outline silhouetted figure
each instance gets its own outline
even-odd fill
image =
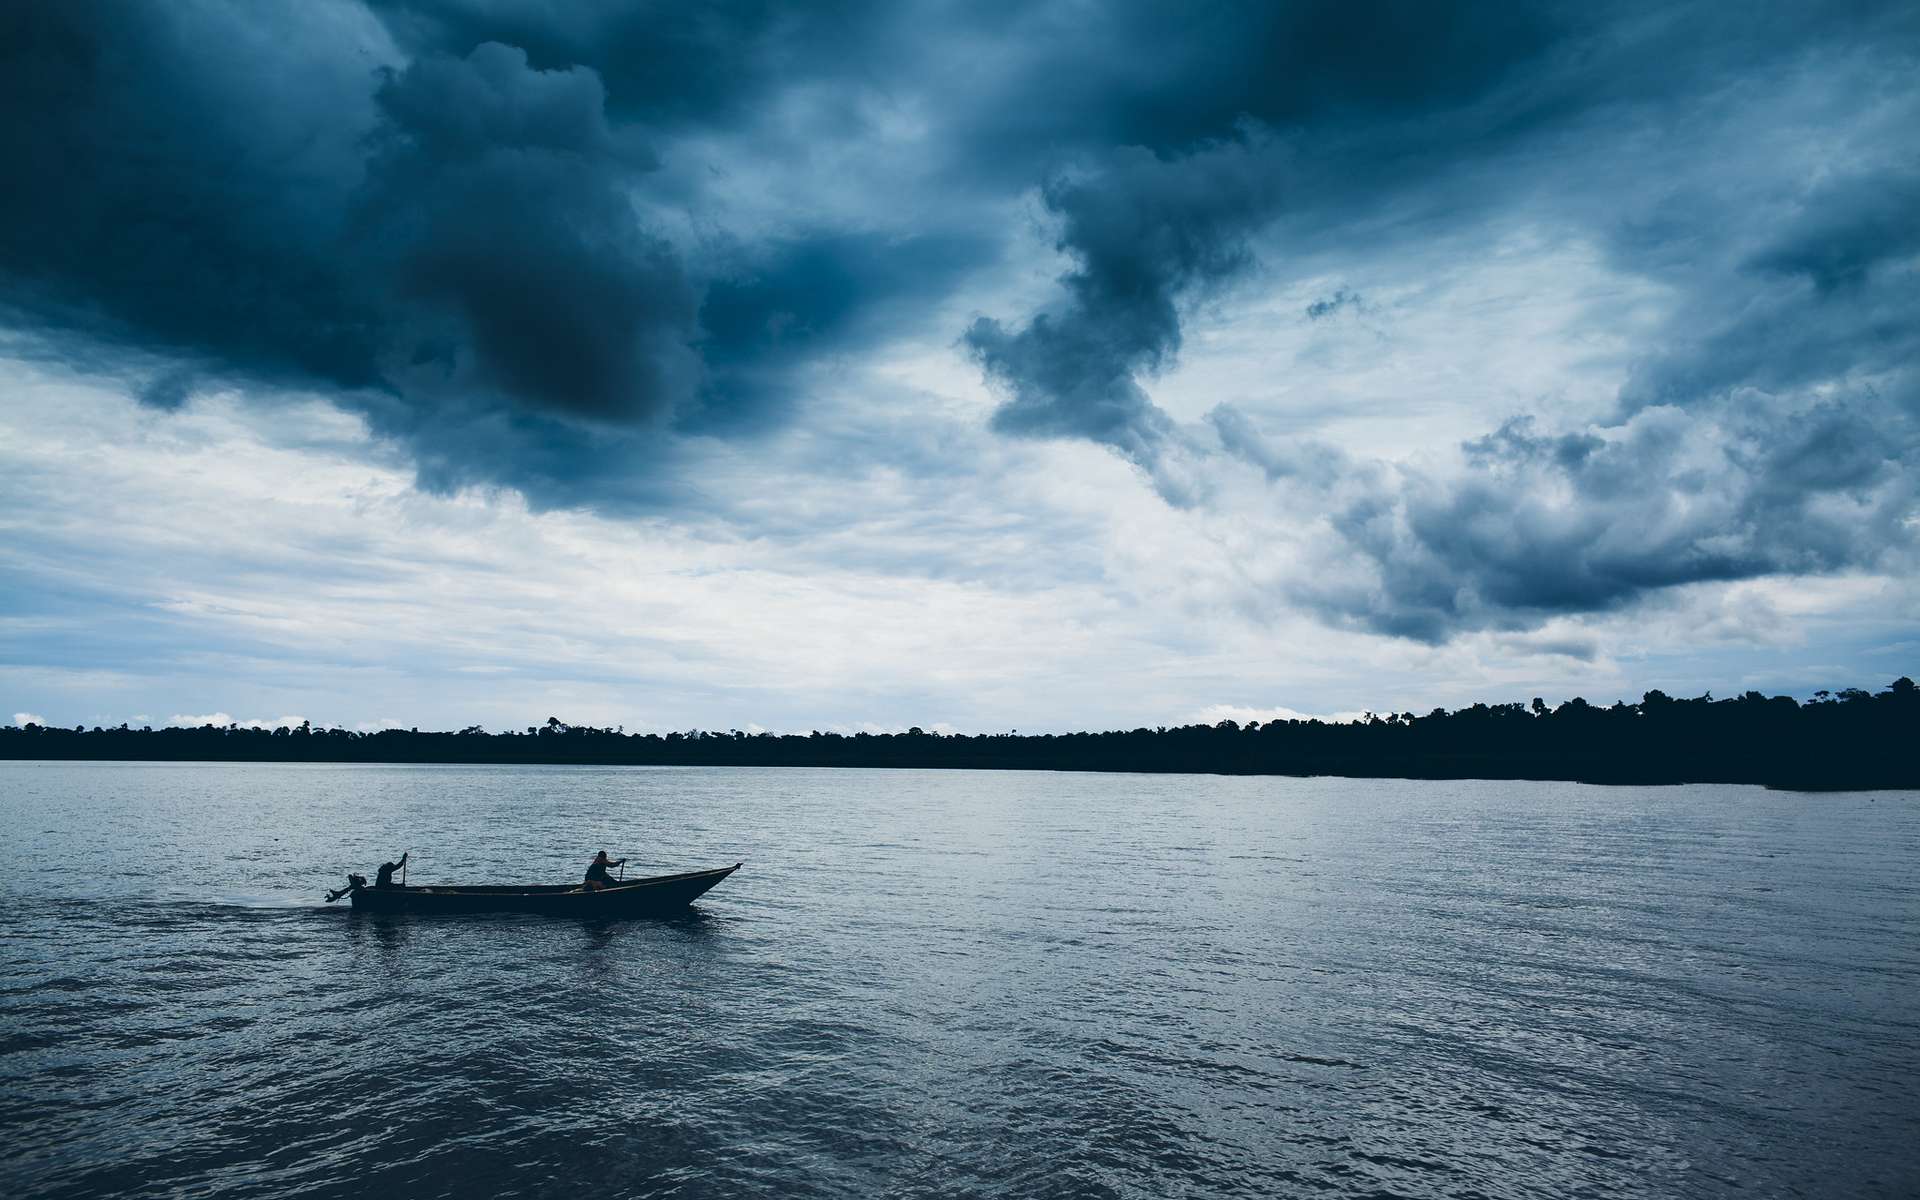
[[[586,872],[584,886],[590,890],[599,890],[605,887],[613,886],[618,882],[609,873],[609,867],[623,866],[626,859],[610,860],[606,851],[600,850]]]
[[[406,852],[398,861],[384,863],[377,869],[375,888],[385,889],[394,887],[393,874],[405,865],[409,856],[410,852]]]

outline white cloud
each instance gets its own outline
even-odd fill
[[[13,723],[17,726],[23,727],[30,724],[45,726],[46,722],[45,718],[35,713],[23,712],[14,712],[13,717]]]
[[[224,711],[201,715],[176,714],[168,718],[166,725],[176,727],[195,728],[205,725],[220,727],[233,725],[246,729],[298,728],[306,719],[298,716],[284,716],[276,719],[260,718],[236,719]]]
[[[206,725],[221,727],[236,723],[231,715],[224,712],[217,712],[201,715],[175,714],[169,717],[166,724],[173,727],[195,728]]]
[[[1546,424],[1583,423],[1609,410],[1641,340],[1675,301],[1668,287],[1611,267],[1595,245],[1524,229],[1463,234],[1429,245],[1399,245],[1374,259],[1348,254],[1301,262],[1293,245],[1268,251],[1293,273],[1223,305],[1195,314],[1179,365],[1153,386],[1154,399],[1179,418],[1192,421],[1223,401],[1259,416],[1271,430],[1310,435],[1364,457],[1402,460],[1450,450],[1516,412],[1537,413]],[[1344,288],[1362,298],[1361,306],[1334,319],[1310,321],[1306,308]]]
[[[1242,726],[1252,723],[1266,723],[1271,721],[1318,720],[1329,723],[1348,723],[1363,718],[1365,712],[1307,713],[1285,707],[1256,707],[1222,704],[1214,704],[1200,710],[1177,723],[1215,725],[1224,720],[1231,720]]]

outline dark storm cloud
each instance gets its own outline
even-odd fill
[[[1284,4],[1248,0],[1199,6],[1127,2],[1095,6],[1022,5],[974,10],[965,31],[996,30],[992,54],[1009,64],[1001,87],[983,97],[957,96],[956,134],[975,152],[978,169],[992,171],[1004,164],[1024,173],[1062,151],[1135,145],[1164,156],[1184,154],[1251,121],[1283,129],[1382,122],[1471,102],[1496,87],[1520,66],[1588,19],[1588,6],[1436,4],[1415,0],[1305,0]]]
[[[532,71],[522,50],[485,42],[464,59],[427,58],[386,76],[376,96],[384,116],[354,219],[393,298],[409,304],[409,344],[398,345],[410,373],[430,375],[439,367],[461,391],[494,390],[533,410],[603,421],[631,421],[664,413],[693,391],[699,367],[690,349],[698,300],[671,248],[642,231],[622,186],[655,163],[649,150],[621,143],[606,123],[601,83],[590,70]]]
[[[828,353],[881,336],[900,311],[952,288],[958,279],[993,254],[992,246],[965,232],[896,237],[864,232],[824,234],[743,248],[728,272],[709,287],[701,311],[700,350],[709,370],[699,398],[680,415],[680,427],[707,432],[761,424],[792,407],[793,368]]]
[[[1337,512],[1333,522],[1343,547],[1372,563],[1374,578],[1364,585],[1307,582],[1297,593],[1331,620],[1434,643],[1465,629],[1525,627],[1552,615],[1610,610],[1664,587],[1783,574],[1822,573],[1875,564],[1911,541],[1902,528],[1915,511],[1913,472],[1920,450],[1911,422],[1866,398],[1821,404],[1808,411],[1712,415],[1712,420],[1671,408],[1649,410],[1602,438],[1586,434],[1541,436],[1523,418],[1468,446],[1472,468],[1464,478],[1436,482],[1413,474],[1395,486],[1372,489]]]
[[[895,21],[911,14],[912,6],[857,0],[825,0],[800,7],[768,0],[726,0],[716,4],[663,3],[658,0],[583,0],[559,5],[543,0],[374,0],[372,7],[408,53],[461,56],[488,41],[521,47],[537,67],[587,66],[607,84],[609,111],[617,118],[630,117],[656,127],[750,122],[767,97],[797,82],[869,72],[875,47],[894,35]]]
[[[796,87],[928,94],[943,117],[942,136],[959,172],[1029,186],[1063,151],[1133,145],[1168,154],[1222,136],[1243,119],[1287,123],[1334,113],[1380,115],[1469,100],[1497,84],[1511,67],[1589,20],[1586,4],[1448,5],[1415,0],[1237,0],[1200,7],[1122,0],[1098,5],[926,0],[827,0],[802,6],[759,0],[677,5],[650,0],[374,0],[373,7],[407,52],[462,55],[486,40],[523,47],[537,66],[587,65],[607,82],[610,112],[660,128],[751,124],[769,98]]]
[[[1920,185],[1905,162],[1882,170],[1858,171],[1824,181],[1783,206],[1779,223],[1749,233],[1759,247],[1726,275],[1694,289],[1697,298],[1671,322],[1663,347],[1640,362],[1620,396],[1624,412],[1655,404],[1690,405],[1748,387],[1772,394],[1815,389],[1858,380],[1919,412],[1914,364],[1920,361],[1920,284],[1911,263],[1920,246]]]
[[[1238,140],[1208,146],[1171,161],[1137,148],[1119,152],[1092,177],[1057,180],[1042,193],[1047,210],[1060,222],[1059,247],[1076,261],[1063,280],[1064,302],[1013,331],[990,317],[977,320],[964,335],[967,347],[1011,396],[992,418],[997,430],[1028,436],[1081,436],[1110,446],[1150,467],[1171,426],[1136,380],[1159,369],[1178,352],[1182,338],[1177,302],[1231,277],[1250,261],[1244,235],[1270,211],[1279,191],[1274,146]]]
[[[0,265],[9,307],[111,343],[205,351],[227,363],[279,375],[309,375],[353,387],[375,382],[375,312],[335,261],[360,158],[355,142],[373,126],[372,61],[360,46],[329,47],[334,31],[297,8],[283,9],[286,26],[267,39],[240,13],[207,7],[191,22],[168,7],[75,2],[6,5],[0,23],[0,150],[10,183],[0,194]],[[322,53],[303,57],[288,48],[311,37]]]
[[[790,229],[762,244],[757,232],[678,249],[649,228],[641,209],[661,156],[642,129],[750,104],[787,53],[818,54],[836,26],[816,13],[797,35],[773,7],[660,16],[643,6],[409,5],[387,13],[413,55],[397,53],[386,26],[355,4],[140,7],[79,3],[12,5],[0,20],[0,149],[19,184],[0,195],[0,271],[10,323],[52,343],[64,358],[144,375],[143,402],[177,409],[200,380],[322,387],[412,452],[426,487],[507,484],[537,503],[621,508],[682,494],[672,483],[643,478],[664,465],[672,428],[748,433],[782,418],[793,397],[789,374],[864,337],[886,337],[902,308],[952,285],[974,261],[991,256],[974,232]],[[616,66],[617,103],[599,73],[581,60]],[[542,54],[478,36],[520,34]]]
[[[341,401],[419,451],[423,480],[448,486],[477,482],[549,484],[574,472],[553,455],[591,452],[594,424],[634,425],[659,418],[698,387],[697,292],[674,253],[638,223],[626,190],[655,165],[651,151],[607,125],[601,83],[588,69],[532,70],[520,49],[484,43],[463,57],[425,57],[396,68],[379,65],[379,27],[330,22],[350,10],[281,8],[267,24],[260,8],[134,9],[65,5],[17,8],[9,20],[5,152],[21,169],[0,213],[1,259],[12,304],[67,335],[186,355],[204,374],[338,388]],[[146,402],[177,407],[187,392],[176,370],[146,385]],[[305,20],[311,41],[286,36]]]
[[[1881,172],[1852,172],[1822,181],[1803,198],[1796,213],[1750,261],[1754,269],[1804,276],[1824,292],[1864,282],[1870,274],[1920,251],[1920,222],[1913,218],[1920,209],[1920,171],[1904,160]]]

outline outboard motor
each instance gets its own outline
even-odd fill
[[[349,882],[348,887],[328,892],[325,898],[327,903],[332,903],[350,892],[367,887],[367,882],[364,876],[350,873],[347,877]]]

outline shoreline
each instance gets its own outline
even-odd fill
[[[240,765],[480,767],[574,767],[691,769],[980,771],[1085,774],[1270,778],[1330,778],[1440,782],[1514,782],[1573,783],[1598,787],[1754,786],[1774,791],[1819,795],[1859,792],[1920,791],[1920,778],[1845,778],[1819,780],[1702,775],[1668,776],[1592,773],[1453,771],[1290,769],[1243,769],[1196,766],[1051,765],[998,762],[824,762],[651,760],[574,757],[480,758],[422,757],[261,757],[46,755],[0,755],[0,764],[45,765],[80,764],[164,765]]]

